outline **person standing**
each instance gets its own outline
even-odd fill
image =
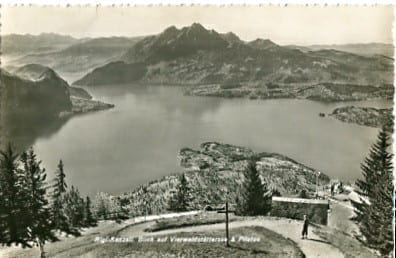
[[[309,221],[307,217],[307,215],[304,215],[303,227],[302,234],[302,239],[308,239],[308,229]]]

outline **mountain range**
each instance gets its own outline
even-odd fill
[[[28,35],[8,35],[3,37],[2,50],[3,55],[2,57],[8,70],[27,64],[39,64],[47,66],[57,71],[62,77],[71,74],[77,74],[77,76],[81,76],[93,69],[109,62],[118,60],[139,38],[116,37],[102,38],[88,38],[78,39],[68,36],[53,34],[41,34],[36,36]]]
[[[29,54],[36,53],[43,53],[56,51],[67,47],[80,41],[81,40],[69,36],[52,33],[43,33],[38,35],[22,34],[16,34],[2,35],[1,49],[2,55],[12,56],[17,57]]]
[[[258,97],[267,95],[271,96],[275,84],[276,92],[287,89],[287,91],[298,89],[306,92],[306,87],[312,88],[324,87],[335,95],[340,94],[332,90],[341,86],[352,85],[350,95],[354,93],[365,95],[364,86],[370,91],[392,89],[393,77],[393,59],[383,55],[364,56],[332,49],[326,49],[315,51],[304,51],[291,47],[280,46],[267,39],[259,39],[249,42],[242,41],[233,33],[222,34],[215,31],[205,29],[202,25],[195,23],[190,26],[179,29],[173,26],[156,35],[145,37],[132,46],[118,61],[109,63],[95,69],[73,84],[90,86],[104,84],[136,83],[193,85],[188,93],[195,95],[220,95],[238,93],[233,97],[258,95]],[[280,92],[290,97],[295,96],[294,92]],[[344,100],[350,99],[343,95],[337,99]],[[324,85],[335,85],[332,89]],[[358,92],[352,92],[358,88]]]
[[[23,65],[32,63],[45,65],[53,69],[63,77],[74,84],[87,86],[136,83],[143,84],[161,84],[184,85],[186,94],[204,96],[266,98],[305,98],[328,101],[359,100],[373,98],[391,98],[393,94],[393,59],[390,54],[393,50],[393,46],[379,43],[298,47],[300,46],[281,46],[268,39],[258,39],[248,42],[241,40],[234,32],[222,33],[204,28],[201,24],[196,23],[179,29],[173,26],[156,35],[132,38],[123,37],[91,38],[78,39],[57,34],[25,35],[8,35],[3,37],[2,60],[7,70],[14,70]]]
[[[364,44],[338,44],[328,45],[315,45],[303,46],[289,45],[288,47],[296,48],[304,52],[312,51],[316,51],[324,49],[331,49],[355,54],[365,56],[372,56],[377,55],[389,57],[393,58],[394,54],[394,48],[392,44],[378,43],[366,43]]]

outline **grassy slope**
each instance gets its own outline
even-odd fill
[[[313,230],[319,236],[330,243],[337,248],[347,257],[358,257],[365,258],[374,257],[378,257],[373,251],[368,248],[364,246],[357,240],[351,237],[344,232],[333,228],[323,227],[318,228]]]

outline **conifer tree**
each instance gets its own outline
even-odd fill
[[[64,172],[64,165],[62,160],[60,160],[58,164],[58,168],[56,172],[56,177],[54,186],[56,186],[54,190],[54,194],[56,195],[60,195],[65,193],[67,189],[66,179],[65,181],[66,176]]]
[[[112,196],[107,193],[102,192],[98,192],[95,197],[94,204],[94,210],[97,218],[104,219],[114,219],[118,220],[120,219],[124,219],[128,217],[126,211],[121,204],[121,200]]]
[[[6,241],[6,233],[8,229],[7,219],[7,215],[5,211],[6,211],[5,196],[3,192],[3,186],[4,188],[2,181],[2,173],[0,170],[0,244],[5,243]]]
[[[188,184],[187,180],[184,174],[181,174],[179,178],[179,183],[177,187],[176,191],[171,197],[169,200],[168,208],[169,210],[179,212],[186,211],[189,209],[191,200],[190,192],[190,188]]]
[[[65,207],[64,211],[68,219],[68,224],[73,228],[79,228],[83,226],[84,219],[85,205],[84,200],[80,195],[79,190],[73,186],[71,188],[65,195],[64,202],[65,200]]]
[[[40,249],[41,253],[41,257],[45,257],[44,246],[46,241],[53,241],[57,240],[52,230],[51,224],[49,220],[50,216],[50,209],[48,205],[48,201],[46,198],[46,176],[45,169],[41,168],[41,161],[38,161],[33,149],[31,149],[27,152],[22,153],[21,160],[23,164],[24,170],[23,186],[25,187],[26,193],[25,197],[26,205],[26,214],[22,219],[29,229],[29,240],[36,242]]]
[[[84,225],[89,227],[98,225],[97,224],[97,222],[92,213],[91,206],[91,201],[89,197],[87,195],[85,203],[84,221]]]
[[[378,136],[377,141],[370,150],[369,155],[364,161],[361,167],[363,175],[363,179],[357,180],[356,185],[360,188],[356,189],[360,196],[360,202],[353,202],[357,216],[356,218],[359,224],[360,229],[365,238],[367,245],[373,248],[380,250],[383,255],[389,254],[393,247],[393,235],[392,231],[393,213],[393,190],[392,173],[393,169],[392,160],[393,155],[389,152],[390,144],[390,137],[383,127]]]
[[[368,156],[361,165],[362,175],[363,173],[363,179],[356,181],[356,184],[359,188],[359,194],[366,196],[372,196],[375,189],[375,185],[385,170],[392,166],[391,159],[391,154],[389,154],[387,150],[390,145],[389,141],[389,137],[385,131],[381,130],[378,136],[377,141],[371,148]]]
[[[25,217],[25,206],[26,202],[24,199],[26,189],[22,185],[21,179],[23,175],[19,169],[18,155],[9,143],[5,150],[0,150],[0,182],[1,196],[2,198],[0,215],[1,219],[0,226],[2,230],[1,235],[1,243],[9,245],[12,244],[21,244],[24,246],[30,246],[28,242],[29,238],[28,232],[24,220],[20,219]]]
[[[371,210],[371,219],[376,223],[372,223],[377,226],[378,237],[374,239],[373,244],[374,248],[378,249],[383,256],[388,255],[393,250],[394,246],[394,241],[393,224],[394,218],[393,213],[394,193],[393,184],[392,180],[393,178],[391,173],[390,173],[382,179],[384,181],[380,183],[381,186],[378,190],[377,197],[376,201],[372,203]]]
[[[242,198],[238,198],[237,207],[237,213],[244,215],[251,216],[260,215],[264,215],[268,213],[271,207],[271,194],[268,190],[265,184],[263,184],[260,178],[259,173],[256,168],[256,160],[250,160],[244,174],[245,179],[242,186],[241,197]]]
[[[102,219],[108,219],[110,210],[107,200],[106,196],[107,197],[105,193],[100,192],[96,194],[95,199],[95,209],[96,217]]]
[[[52,200],[51,215],[54,229],[60,230],[60,231],[68,233],[72,233],[67,221],[67,218],[64,213],[64,208],[63,204],[64,200],[64,196],[67,190],[67,185],[65,180],[66,176],[64,172],[64,163],[60,159],[58,166],[55,176],[53,187]]]

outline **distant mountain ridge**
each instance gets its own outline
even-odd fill
[[[220,34],[223,39],[232,44],[234,43],[238,44],[242,44],[245,42],[241,40],[236,34],[232,32],[229,32],[227,33]]]
[[[257,39],[249,42],[248,41],[248,45],[254,48],[260,49],[264,49],[280,47],[269,39]]]
[[[201,24],[195,23],[190,26],[179,28],[172,26],[157,35],[133,38],[119,37],[75,39],[71,37],[53,34],[32,35],[8,35],[8,42],[14,40],[24,54],[16,59],[9,59],[9,47],[2,47],[2,59],[11,71],[15,67],[33,63],[49,66],[62,76],[77,85],[85,85],[126,84],[131,83],[189,85],[188,94],[206,96],[264,98],[285,97],[299,97],[317,99],[317,95],[324,91],[325,97],[334,100],[355,100],[382,97],[391,98],[393,87],[393,58],[377,51],[382,49],[393,50],[392,46],[384,44],[352,44],[340,46],[310,46],[313,48],[294,46],[281,46],[268,39],[258,39],[248,42],[241,40],[234,32],[222,33],[204,28]],[[36,43],[27,48],[26,44],[32,36],[38,42],[49,41],[42,46],[53,45],[51,50],[40,51]],[[334,87],[321,87],[325,84],[334,84]],[[340,85],[355,85],[343,89]],[[365,91],[366,85],[371,90]]]
[[[321,45],[314,45],[304,46],[288,45],[288,47],[295,48],[305,52],[312,51],[316,51],[326,49],[331,49],[340,51],[347,52],[359,55],[368,56],[381,55],[393,58],[394,54],[394,47],[392,44],[378,43],[363,43],[359,44],[355,43],[356,44],[343,44]]]
[[[22,34],[14,34],[2,35],[1,50],[2,54],[9,55],[13,55],[17,56],[24,55],[31,53],[41,53],[55,51],[66,47],[76,43],[81,40],[74,38],[70,36],[57,34],[53,33],[43,33],[38,35]]]
[[[39,64],[50,67],[62,75],[66,75],[71,73],[84,74],[97,67],[110,62],[119,60],[130,47],[141,38],[114,37],[100,38],[89,38],[77,39],[70,37],[64,42],[59,43],[64,36],[59,35],[53,36],[56,40],[55,43],[49,42],[43,45],[52,45],[52,48],[46,48],[46,52],[36,48],[34,44],[30,48],[25,46],[25,42],[29,42],[30,38],[34,38],[38,43],[47,39],[42,36],[16,35],[18,36],[5,36],[7,42],[15,42],[18,51],[14,51],[11,47],[2,46],[2,51],[5,56],[7,66],[20,66],[32,63]]]
[[[122,58],[123,61],[130,62],[144,61],[154,63],[160,61],[173,59],[186,56],[190,54],[193,54],[200,50],[211,50],[224,48],[228,45],[227,41],[222,38],[220,34],[213,30],[206,30],[202,25],[195,23],[188,27],[184,27],[180,30],[173,26],[168,28],[159,35],[148,37],[140,41],[125,54]]]
[[[160,34],[143,38],[130,48],[121,58],[124,63],[117,63],[118,69],[111,69],[116,63],[110,63],[94,70],[74,83],[78,85],[92,85],[139,82],[144,83],[193,85],[209,87],[211,92],[204,93],[205,88],[200,87],[200,95],[208,94],[217,96],[228,95],[235,97],[241,97],[253,95],[263,95],[273,96],[274,91],[279,91],[294,89],[301,86],[314,88],[321,83],[331,83],[339,85],[350,85],[380,87],[387,87],[393,83],[393,60],[387,57],[377,55],[368,57],[336,50],[324,50],[304,52],[294,48],[281,46],[276,44],[270,40],[259,39],[249,42],[242,41],[233,33],[221,34],[213,30],[207,30],[202,25],[195,23],[190,26],[179,29],[173,26],[166,29]],[[341,96],[340,99],[369,98],[360,91],[351,93],[352,97]],[[132,78],[127,75],[128,71],[139,75]],[[139,69],[135,70],[133,64],[139,64]],[[190,94],[196,95],[193,86]],[[271,88],[276,83],[277,89]],[[116,77],[115,81],[107,79]]]

